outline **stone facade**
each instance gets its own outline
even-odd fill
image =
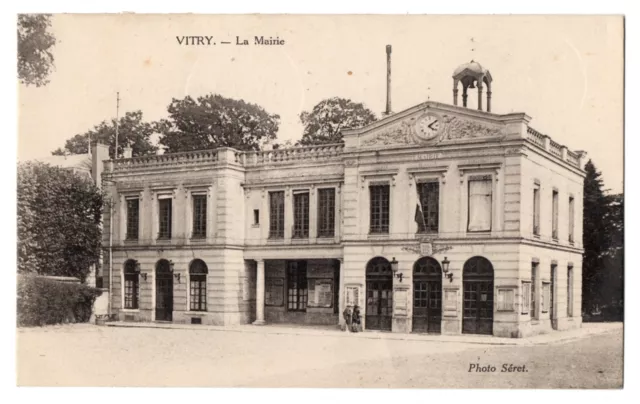
[[[241,152],[230,148],[106,161],[102,185],[114,201],[111,212],[105,212],[104,246],[110,246],[111,262],[105,265],[105,284],[109,284],[112,312],[125,321],[159,321],[158,300],[171,299],[165,320],[219,325],[273,322],[339,325],[344,307],[356,303],[361,307],[365,329],[389,329],[394,332],[418,331],[417,321],[427,321],[430,331],[451,334],[474,332],[513,337],[580,327],[581,290],[583,155],[572,152],[529,127],[530,117],[521,113],[501,115],[428,101],[359,129],[343,131],[344,144],[250,152]],[[426,181],[437,183],[437,232],[419,234],[416,222],[418,186]],[[470,231],[471,188],[469,183],[481,178],[490,201],[485,231]],[[371,187],[379,185],[388,189],[388,229],[372,232]],[[192,294],[198,292],[189,270],[195,259],[206,263],[206,309],[194,310]],[[206,232],[194,238],[194,198],[197,194],[206,196]],[[444,261],[450,262],[448,272],[423,283],[415,262],[427,256],[440,272]],[[171,199],[171,238],[159,239],[159,200]],[[275,217],[271,192],[283,192],[282,237],[273,237]],[[300,191],[309,196],[302,236],[294,216],[294,201]],[[127,240],[127,200],[138,200],[138,233]],[[397,272],[366,270],[377,256],[397,263]],[[330,188],[335,198],[332,217],[321,209],[319,192]],[[334,234],[321,234],[319,214],[334,219]],[[157,267],[161,259],[171,262],[171,275],[161,282]],[[136,270],[125,277],[126,261],[134,262]],[[485,273],[473,278],[473,265],[483,266]],[[539,188],[537,214],[534,210],[534,187]],[[429,283],[427,295],[419,293]]]

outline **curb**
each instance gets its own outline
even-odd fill
[[[541,338],[542,342],[529,339],[497,339],[500,337],[486,337],[488,340],[480,340],[476,339],[468,340],[456,338],[403,334],[399,336],[391,334],[380,334],[370,331],[366,331],[359,333],[347,333],[343,331],[324,330],[284,329],[259,327],[255,329],[241,328],[206,327],[175,324],[105,322],[105,326],[127,328],[148,328],[179,330],[192,330],[259,334],[280,335],[300,335],[316,337],[362,338],[366,339],[442,343],[457,343],[481,345],[512,346],[524,346],[547,345],[557,343],[567,343],[592,336],[604,334],[617,330],[617,327],[597,329],[585,332],[580,335],[565,335],[541,334],[529,338]]]

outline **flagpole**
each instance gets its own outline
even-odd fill
[[[118,159],[118,146],[119,126],[119,100],[120,102],[119,96],[119,92],[117,92],[116,105],[116,113],[115,134],[115,142],[114,159]]]

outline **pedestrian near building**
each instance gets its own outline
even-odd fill
[[[351,332],[352,320],[352,310],[351,306],[347,306],[343,312],[343,317],[345,320],[345,331],[350,332]]]
[[[357,332],[361,331],[361,318],[360,309],[358,305],[355,305],[353,310],[352,317],[351,322],[352,320],[352,330],[353,332]]]

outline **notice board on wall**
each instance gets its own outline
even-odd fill
[[[267,278],[265,281],[265,305],[270,306],[282,306],[284,302],[284,279],[280,278]]]
[[[308,300],[307,305],[308,307],[325,308],[331,308],[333,304],[333,279],[308,279]]]
[[[362,306],[362,302],[360,300],[360,291],[361,285],[345,285],[345,306],[353,306],[357,304]]]

